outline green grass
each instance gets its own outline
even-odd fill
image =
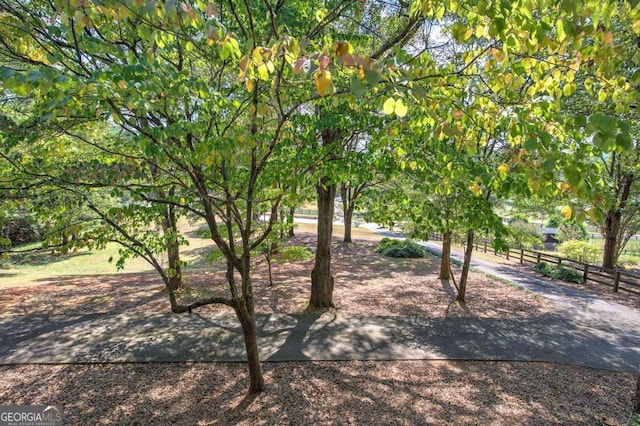
[[[627,244],[624,250],[628,253],[626,254],[631,254],[640,255],[640,240],[636,240],[632,239]],[[604,248],[604,239],[589,239],[588,242],[595,247],[602,251]]]
[[[58,255],[51,255],[49,251],[27,253],[27,254],[12,255],[10,259],[11,263],[8,269],[0,269],[0,287],[26,286],[40,283],[44,280],[64,276],[99,275],[106,274],[112,274],[120,272],[144,272],[153,270],[149,264],[141,259],[132,259],[127,262],[123,271],[116,271],[115,262],[109,263],[110,256],[117,260],[119,247],[115,244],[109,244],[104,250],[98,251],[79,250],[78,252]]]

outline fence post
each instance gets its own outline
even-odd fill
[[[589,266],[588,264],[584,264],[583,279],[584,282],[586,283],[588,280],[588,274]]]
[[[485,240],[484,245],[484,251],[486,254],[487,250],[487,243]]]
[[[620,275],[620,271],[616,269],[615,273],[615,277],[614,281],[613,292],[617,293],[619,288]]]
[[[540,263],[541,261],[541,253],[539,252],[537,252],[537,263]]]
[[[562,261],[562,258],[558,257],[557,265],[560,266]]]
[[[523,261],[524,254],[524,250],[522,247],[520,250],[520,262],[522,265]]]
[[[510,250],[509,248],[506,252],[506,259],[509,260]]]

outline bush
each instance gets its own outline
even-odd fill
[[[550,269],[548,264],[543,262],[538,262],[533,268],[534,271],[546,276],[547,276],[546,273],[548,273],[549,269]]]
[[[561,266],[556,266],[551,269],[550,273],[551,278],[559,279],[568,282],[579,283],[583,283],[583,275],[578,271],[572,268],[565,267]]]
[[[635,268],[640,267],[640,257],[632,255],[620,255],[618,259],[617,265],[624,268]]]
[[[425,251],[423,247],[414,242],[407,240],[393,240],[385,237],[378,245],[375,250],[379,253],[389,257],[404,258],[421,258],[425,256]]]
[[[21,217],[4,218],[4,219],[0,224],[0,237],[3,241],[8,239],[14,245],[20,245],[40,241],[41,237],[41,234],[38,226],[31,217],[25,215]]]
[[[539,273],[544,276],[551,278],[562,280],[567,282],[582,283],[583,281],[583,277],[581,273],[575,269],[561,266],[551,266],[543,262],[538,262],[533,268],[534,271]]]
[[[562,257],[568,258],[576,261],[590,263],[594,263],[598,260],[600,253],[598,249],[587,242],[583,241],[566,241],[558,246],[558,251]]]
[[[276,256],[275,260],[282,263],[313,259],[314,256],[313,251],[307,247],[299,246],[286,246],[279,249],[279,251]]]

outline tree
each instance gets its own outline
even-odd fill
[[[258,352],[251,271],[251,255],[272,233],[282,198],[301,181],[300,170],[311,168],[295,122],[307,106],[330,104],[327,100],[341,81],[349,82],[359,72],[379,75],[383,69],[352,53],[348,41],[333,41],[334,34],[323,34],[323,30],[360,9],[360,1],[270,3],[266,2],[181,3],[120,1],[52,3],[36,1],[26,4],[12,0],[0,0],[3,28],[13,35],[0,42],[2,89],[34,99],[31,120],[70,136],[74,144],[90,146],[108,155],[103,165],[135,165],[146,172],[136,180],[131,173],[106,175],[101,185],[122,190],[125,186],[139,207],[145,206],[167,219],[167,230],[171,230],[171,209],[206,220],[213,240],[227,259],[228,294],[195,301],[187,307],[188,311],[209,303],[222,303],[233,309],[242,326],[250,376],[249,392],[260,392],[264,387]],[[128,136],[120,147],[108,145],[99,137],[85,138],[77,129],[96,121],[112,125]],[[133,216],[125,213],[146,211],[129,207],[112,213],[132,227]],[[147,253],[151,240],[131,245],[131,252]],[[128,231],[108,214],[111,226],[123,235]],[[75,188],[91,187],[91,177],[86,177]],[[332,142],[332,130],[324,125],[327,144]],[[56,183],[74,184],[73,176],[67,176]]]
[[[403,45],[419,27],[421,20],[407,13],[408,5],[403,2],[362,2],[349,19],[336,22],[335,27],[325,27],[354,42],[354,44],[340,42],[334,43],[337,55],[346,59],[343,63],[353,63],[348,54],[351,48],[361,48],[366,55],[354,57],[358,72],[348,74],[343,87],[336,86],[337,93],[349,94],[350,100],[330,100],[321,104],[316,109],[318,121],[317,130],[321,145],[328,154],[327,163],[342,160],[344,153],[344,147],[353,133],[351,129],[343,126],[350,121],[357,121],[357,113],[347,117],[348,111],[357,109],[353,96],[360,98],[369,90],[384,90],[384,85],[379,85],[385,78],[388,71],[385,67],[384,58],[395,48]],[[316,254],[312,277],[311,295],[309,306],[313,308],[325,308],[333,305],[333,292],[334,280],[331,270],[331,254],[332,226],[337,185],[341,183],[339,173],[322,173],[327,168],[320,168],[316,187],[318,211],[318,220]],[[322,74],[316,80],[318,87],[322,87]],[[396,12],[387,14],[387,19],[383,19],[383,12],[389,10]],[[329,170],[338,168],[334,165],[328,165]],[[360,99],[363,104],[368,100]],[[325,73],[321,65],[320,72]]]

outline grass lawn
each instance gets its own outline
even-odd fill
[[[83,249],[73,253],[53,255],[48,251],[28,253],[15,256],[10,268],[0,269],[0,288],[25,287],[41,284],[46,281],[51,281],[61,277],[123,274],[124,273],[142,273],[147,272],[154,273],[153,267],[141,258],[127,260],[124,269],[117,271],[115,262],[118,258],[119,245],[111,243],[104,250],[94,251]],[[189,224],[185,222],[181,224],[181,230],[190,244],[181,248],[181,256],[183,260],[188,262],[191,269],[202,269],[210,267],[204,256],[216,246],[211,240],[198,236],[196,231],[204,226],[203,224]],[[382,237],[365,228],[353,227],[352,232],[354,239],[381,239]],[[296,232],[314,233],[317,225],[303,223],[296,225]],[[334,230],[334,236],[341,237],[344,233],[344,226],[335,225]],[[166,256],[160,256],[161,261],[166,262]],[[109,262],[110,257],[113,261]]]

